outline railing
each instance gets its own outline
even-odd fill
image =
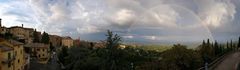
[[[226,56],[232,53],[235,53],[233,52],[229,52],[219,57],[209,64],[207,65],[209,66],[207,66],[209,70],[211,70],[215,68],[218,64],[224,60]],[[199,70],[204,70],[206,68],[204,66],[198,69]]]

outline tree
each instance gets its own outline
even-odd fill
[[[12,33],[8,32],[4,34],[4,38],[6,39],[10,39],[14,38]]]
[[[230,46],[232,52],[233,49],[233,43],[231,39]]]
[[[41,42],[45,44],[49,44],[49,39],[50,41],[49,36],[45,31],[42,36]]]
[[[96,50],[91,50],[90,48],[86,47],[71,47],[69,50],[68,54],[69,54],[66,58],[65,63],[67,70],[96,70],[100,69],[102,61],[101,60],[98,56],[97,58],[97,55],[95,51]]]
[[[202,45],[205,46],[206,44],[204,39]]]
[[[220,52],[220,49],[218,44],[216,40],[215,41],[214,46],[214,50],[215,56],[218,56]]]
[[[55,48],[52,44],[51,42],[50,44],[50,51],[55,51]]]
[[[116,34],[114,34],[109,30],[108,30],[106,35],[107,37],[106,41],[105,39],[106,43],[106,48],[107,52],[105,53],[107,54],[106,61],[109,62],[105,65],[107,66],[111,66],[107,68],[110,68],[106,70],[117,70],[118,66],[117,67],[118,63],[117,65],[118,61],[118,57],[119,51],[118,47],[120,43],[121,39],[121,37]],[[121,68],[120,66],[119,68]]]
[[[40,40],[37,32],[35,28],[33,35],[33,39],[34,37],[33,42],[36,43],[40,42]]]
[[[227,47],[227,52],[231,50],[229,46],[229,43],[228,40],[226,45]]]
[[[107,38],[105,41],[106,41],[106,45],[107,49],[117,49],[117,47],[118,47],[120,43],[119,42],[121,41],[121,37],[116,34],[113,34],[109,29],[107,32],[107,36],[106,34]]]
[[[141,59],[137,52],[136,52],[132,49],[125,49],[127,50],[119,49],[118,47],[120,43],[121,39],[121,37],[116,34],[113,34],[109,29],[107,33],[107,38],[104,43],[106,47],[104,48],[100,48],[92,49],[88,47],[94,46],[94,43],[87,42],[81,45],[81,47],[72,47],[67,51],[67,55],[64,51],[64,46],[61,53],[61,59],[62,59],[67,70],[127,70],[131,69],[130,63],[132,63],[136,61],[140,61]],[[64,56],[64,54],[66,55],[68,56]]]
[[[68,48],[66,47],[62,47],[61,50],[58,55],[59,61],[63,63],[65,66],[65,63],[66,65],[65,60],[68,55]]]
[[[238,45],[238,50],[240,47],[240,38],[239,36]]]
[[[202,63],[201,58],[198,53],[191,49],[187,49],[186,46],[178,44],[176,45],[175,45],[171,48],[173,49],[170,49],[162,53],[162,58],[163,58],[161,62],[165,64],[161,64],[166,66],[163,67],[161,67],[163,68],[159,70],[193,70],[199,67],[201,64]]]
[[[207,39],[207,47],[210,47],[211,43],[210,45],[210,41],[211,40]]]

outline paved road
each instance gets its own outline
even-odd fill
[[[37,63],[37,60],[33,58],[30,62],[30,66],[29,70],[61,70],[60,67],[61,66],[57,63],[57,59],[56,55],[53,55],[53,58],[49,60],[50,61],[46,64],[43,64]]]
[[[240,52],[237,52],[233,53],[229,55],[220,63],[219,62],[219,66],[218,64],[214,70],[236,70],[237,66],[237,65],[240,61]]]

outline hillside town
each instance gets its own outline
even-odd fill
[[[0,70],[240,70],[240,0],[0,0]]]
[[[61,48],[62,47],[67,47],[69,48],[74,45],[78,45],[80,44],[80,40],[74,40],[70,37],[63,37],[56,35],[48,35],[48,33],[37,31],[36,29],[32,28],[27,28],[23,26],[25,25],[19,26],[5,27],[1,25],[2,23],[0,18],[0,61],[1,61],[0,66],[0,70],[31,70],[31,68],[34,69],[34,65],[40,64],[47,65],[50,61],[55,59],[57,61],[56,54],[57,49]],[[56,62],[56,64],[54,65],[56,65],[60,64]],[[57,67],[55,68],[60,68],[58,67]]]

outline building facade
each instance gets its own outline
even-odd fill
[[[3,70],[23,70],[25,69],[25,65],[28,65],[26,64],[26,60],[25,56],[26,56],[24,52],[23,43],[17,42],[19,41],[11,40],[7,41],[5,40],[1,40],[0,45],[0,46],[5,47],[11,48],[13,50],[11,51],[6,52],[2,54],[1,55],[1,56],[5,62],[2,63],[2,66],[5,67],[7,66],[4,66],[4,63],[7,63],[8,64],[8,68],[4,68]]]
[[[27,48],[25,49],[29,51],[28,53],[29,53],[31,57],[34,57],[38,59],[39,63],[46,62],[47,62],[50,57],[50,46],[42,43],[30,43],[28,44],[27,44],[23,47]]]
[[[14,69],[13,63],[14,65],[14,58],[15,60],[14,52],[13,48],[12,48],[9,46],[0,44],[0,70],[14,70],[13,67]]]
[[[60,36],[54,35],[49,35],[50,41],[50,42],[52,45],[52,46],[56,47],[60,47],[61,46],[62,38]]]
[[[24,40],[25,43],[32,43],[33,39],[32,40],[33,36],[34,29],[30,28],[23,28],[23,25],[22,27],[18,26],[13,26],[15,27],[10,27],[9,29],[9,33],[13,34],[13,36],[14,36],[21,40],[21,39]]]
[[[71,47],[75,44],[72,43],[74,42],[72,38],[70,37],[63,37],[62,42],[62,46],[70,48]]]

